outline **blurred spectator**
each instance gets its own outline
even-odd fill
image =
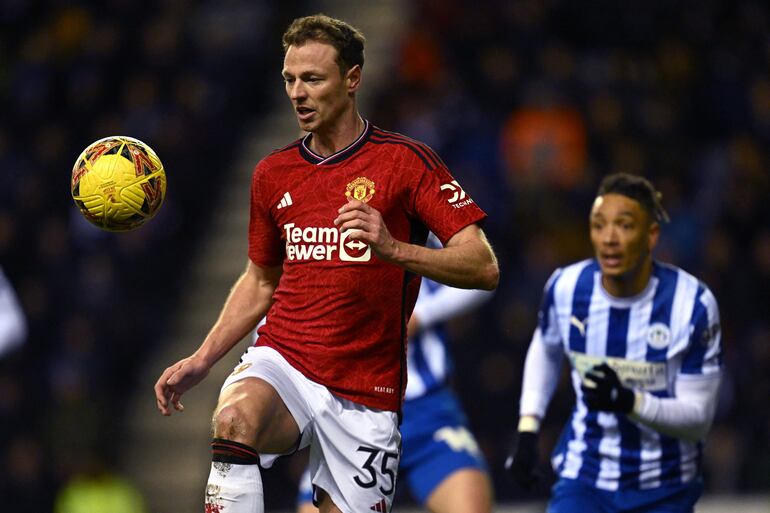
[[[566,106],[552,105],[527,105],[512,113],[502,129],[501,147],[508,169],[508,175],[513,189],[551,188],[569,189],[581,181],[586,164],[586,155],[587,149],[585,129],[580,115],[576,110]]]

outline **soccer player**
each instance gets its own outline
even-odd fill
[[[536,480],[538,429],[559,378],[560,365],[565,354],[571,365],[571,378],[576,397],[576,405],[552,456],[552,464],[559,478],[553,488],[547,512],[691,512],[702,491],[701,466],[703,442],[713,419],[721,376],[720,322],[716,299],[705,285],[682,269],[653,260],[652,254],[660,234],[660,224],[669,220],[651,183],[641,177],[621,173],[605,177],[600,186],[588,219],[595,257],[555,271],[546,284],[539,320],[525,360],[516,448],[505,463],[516,481],[527,490]]]
[[[408,328],[408,342],[407,357],[408,380],[403,407],[403,421],[401,425],[402,455],[399,467],[399,477],[406,480],[413,497],[433,513],[490,513],[494,496],[486,463],[472,434],[469,430],[467,420],[458,399],[449,386],[448,380],[452,365],[448,350],[446,322],[476,307],[491,297],[492,293],[487,291],[457,289],[424,278]],[[309,472],[305,471],[300,481],[298,513],[314,513],[318,511],[312,504],[313,493]],[[428,247],[440,247],[439,241],[431,233]]]
[[[27,321],[12,285],[8,280],[1,267],[0,270],[0,357],[14,350],[23,343],[27,335]]]
[[[406,379],[406,326],[420,286],[420,275],[457,287],[494,289],[499,275],[496,259],[479,225],[486,216],[464,192],[435,153],[424,144],[377,128],[360,116],[356,104],[364,60],[364,38],[358,30],[339,20],[317,15],[296,19],[283,35],[285,88],[305,137],[267,156],[255,166],[252,182],[247,268],[236,282],[219,317],[197,351],[166,369],[155,385],[157,405],[163,415],[182,409],[181,396],[206,376],[211,366],[251,331],[263,316],[268,316],[258,338],[223,385],[213,421],[213,460],[205,496],[207,513],[262,513],[264,509],[259,464],[268,468],[277,456],[310,446],[309,466],[322,512],[390,511],[400,453],[398,420]],[[430,230],[442,241],[443,249],[429,249],[424,244]]]

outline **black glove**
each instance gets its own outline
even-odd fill
[[[535,432],[522,431],[518,432],[516,441],[505,462],[505,467],[519,486],[526,491],[530,491],[540,478],[536,470],[538,462],[538,434]]]
[[[584,383],[581,387],[584,401],[589,409],[627,414],[633,410],[635,399],[634,391],[624,386],[620,381],[617,374],[606,362],[594,367],[586,374],[586,378],[596,383],[596,387],[588,387]]]

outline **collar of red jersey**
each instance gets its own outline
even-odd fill
[[[319,165],[328,165],[337,163],[343,161],[357,152],[366,142],[371,132],[371,125],[368,121],[364,119],[364,128],[360,135],[351,144],[329,156],[321,156],[311,150],[309,144],[313,133],[308,133],[302,140],[299,149],[300,153],[304,159],[312,164]]]

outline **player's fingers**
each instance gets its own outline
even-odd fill
[[[585,378],[590,381],[596,384],[597,383],[602,382],[604,379],[604,375],[602,375],[592,372],[588,372],[585,374]]]
[[[368,212],[372,209],[368,205],[358,200],[351,200],[346,203],[338,209],[338,213],[342,213],[351,211],[355,210],[359,210],[363,212]]]
[[[337,226],[340,226],[348,222],[356,220],[368,220],[367,214],[358,210],[353,211],[345,212],[334,219],[333,223]]]
[[[157,401],[161,404],[165,406],[167,402],[167,397],[168,393],[166,385],[167,377],[165,372],[164,372],[154,386],[154,390]]]
[[[169,369],[169,373],[166,377],[166,386],[173,387],[179,385],[181,381],[185,378],[189,367],[185,367],[184,363],[182,362]]]
[[[360,229],[344,230],[348,234],[347,241],[354,240],[365,242],[368,243],[371,237],[364,231]]]
[[[166,385],[169,387],[173,387],[175,386],[181,381],[182,377],[180,371],[176,371],[168,377],[166,381]]]
[[[343,234],[351,230],[357,230],[363,232],[367,232],[371,231],[371,227],[369,223],[363,220],[359,219],[352,219],[354,220],[347,221],[340,226],[340,230]]]
[[[156,405],[161,414],[167,417],[170,413],[168,409],[167,404],[163,402],[159,399],[156,399]]]
[[[171,396],[171,402],[176,410],[181,412],[185,409],[181,402],[181,394],[174,392]]]

